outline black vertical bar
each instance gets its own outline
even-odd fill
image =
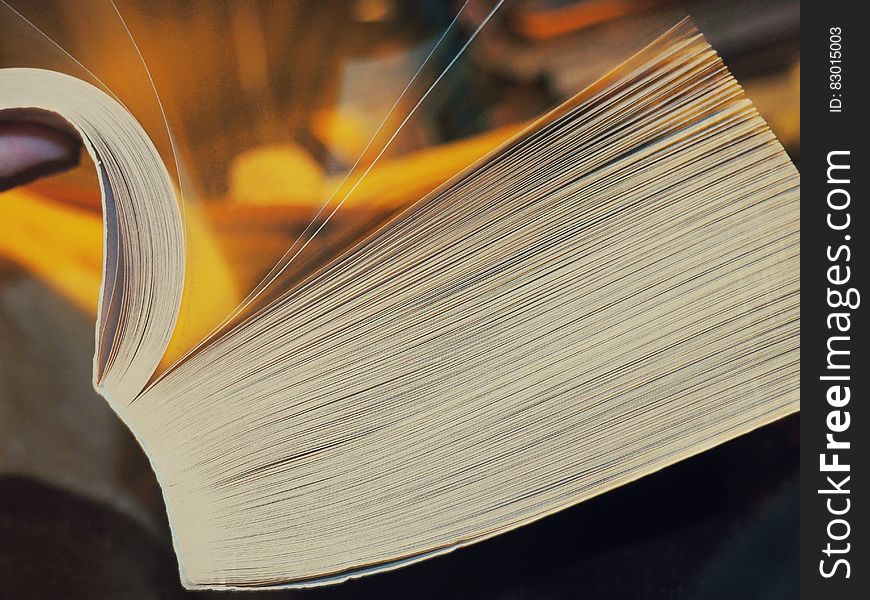
[[[860,15],[866,5],[860,2],[802,2],[801,51],[801,304],[802,387],[801,404],[801,590],[803,599],[870,599],[870,533],[868,529],[867,464],[870,459],[870,434],[867,387],[870,365],[865,349],[867,344],[866,309],[863,305],[867,269],[866,240],[870,225],[867,214],[867,180],[870,175],[866,146],[868,101],[866,90],[868,25]]]

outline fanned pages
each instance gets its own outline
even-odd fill
[[[0,110],[16,112],[18,118],[34,121],[46,118],[45,111],[62,116],[79,136],[97,168],[103,200],[104,222],[103,273],[98,310],[94,372],[95,387],[105,396],[129,400],[141,391],[152,376],[167,346],[176,322],[183,288],[184,268],[183,230],[178,202],[167,171],[150,139],[129,112],[112,99],[89,84],[69,76],[44,69],[0,69]]]
[[[178,308],[183,269],[180,216],[162,164],[133,119],[103,94],[83,83],[47,73],[20,70],[0,72],[0,107],[39,108],[60,113],[76,127],[97,159],[104,182],[107,260],[95,363],[98,387],[145,447],[164,491],[182,576],[188,587],[260,587],[320,584],[395,567],[482,540],[609,490],[798,410],[799,306],[799,176],[783,150],[713,50],[690,24],[682,23],[610,74],[424,198],[318,272],[222,330],[143,389],[167,343]]]

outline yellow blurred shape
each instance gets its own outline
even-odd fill
[[[324,182],[323,169],[308,152],[296,144],[289,144],[263,146],[244,151],[235,157],[230,167],[229,186],[229,193],[232,198],[238,201],[251,204],[312,204],[322,198]]]
[[[177,323],[172,337],[158,369],[158,373],[173,363],[205,337],[228,315],[238,306],[242,299],[236,277],[230,268],[220,247],[198,206],[188,205],[185,212],[186,262],[185,284]]]
[[[0,255],[8,259],[34,274],[83,311],[95,314],[98,300],[102,263],[102,222],[99,216],[87,211],[57,203],[21,188],[0,194]]]
[[[361,112],[351,107],[322,109],[315,114],[311,126],[313,135],[331,151],[339,159],[349,164],[353,164],[364,151],[366,146],[375,130],[374,124]]]
[[[505,126],[483,134],[430,148],[378,163],[368,174],[348,198],[345,205],[389,209],[399,208],[419,199],[519,132],[526,124],[522,123]],[[360,174],[352,177],[341,187],[336,195],[338,199],[343,198],[359,178]],[[338,188],[344,176],[331,178],[327,188],[331,190]]]
[[[356,0],[353,6],[353,14],[357,21],[369,23],[385,21],[392,17],[395,11],[394,0]]]
[[[505,126],[484,134],[426,149],[377,163],[348,198],[344,205],[384,209],[400,208],[418,199],[520,131],[526,123]],[[321,168],[309,154],[294,144],[261,147],[241,153],[233,162],[230,178],[231,183],[230,196],[239,203],[284,206],[318,206],[336,189],[335,202],[339,201],[351,190],[365,170],[364,164],[343,183],[344,174],[325,178]],[[354,127],[348,120],[342,126]],[[333,125],[340,123],[342,119],[333,120]]]
[[[513,26],[522,35],[533,40],[542,40],[577,31],[607,22],[657,4],[663,0],[587,0],[578,2],[560,3],[553,7],[536,7],[533,3],[531,9],[520,9],[515,16]]]

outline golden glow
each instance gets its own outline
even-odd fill
[[[405,156],[383,161],[374,167],[347,199],[344,205],[393,210],[402,207],[421,197],[517,133],[525,125],[517,124],[503,127],[481,135],[411,153]],[[352,189],[362,172],[361,168],[343,184],[344,174],[326,178],[317,163],[300,147],[290,144],[284,144],[257,148],[240,154],[233,163],[230,174],[230,196],[232,200],[242,204],[280,205],[316,208],[336,190],[336,199],[340,200]],[[343,129],[352,127],[349,121],[338,119],[332,122],[333,126]]]
[[[325,176],[321,167],[305,150],[297,145],[289,143],[284,145],[264,146],[245,151],[236,156],[230,167],[230,187],[229,194],[232,199],[240,202],[252,204],[284,204],[313,205],[323,194]]]
[[[97,305],[102,266],[101,259],[102,222],[100,215],[52,201],[24,189],[17,189],[0,194],[0,255],[33,273],[80,309],[95,314]]]

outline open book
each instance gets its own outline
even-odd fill
[[[54,72],[29,69],[0,70],[0,107],[36,119],[59,114],[82,140],[98,168],[104,211],[103,275],[96,328],[94,384],[143,445],[163,490],[183,582],[187,587],[265,587],[329,583],[422,560],[515,528],[667,466],[799,409],[799,176],[782,148],[712,49],[690,24],[682,23],[574,98],[541,118],[305,278],[285,286],[273,280],[191,350],[158,372],[178,320],[185,283],[185,217],[170,176],[146,133],[119,103],[88,83]]]

